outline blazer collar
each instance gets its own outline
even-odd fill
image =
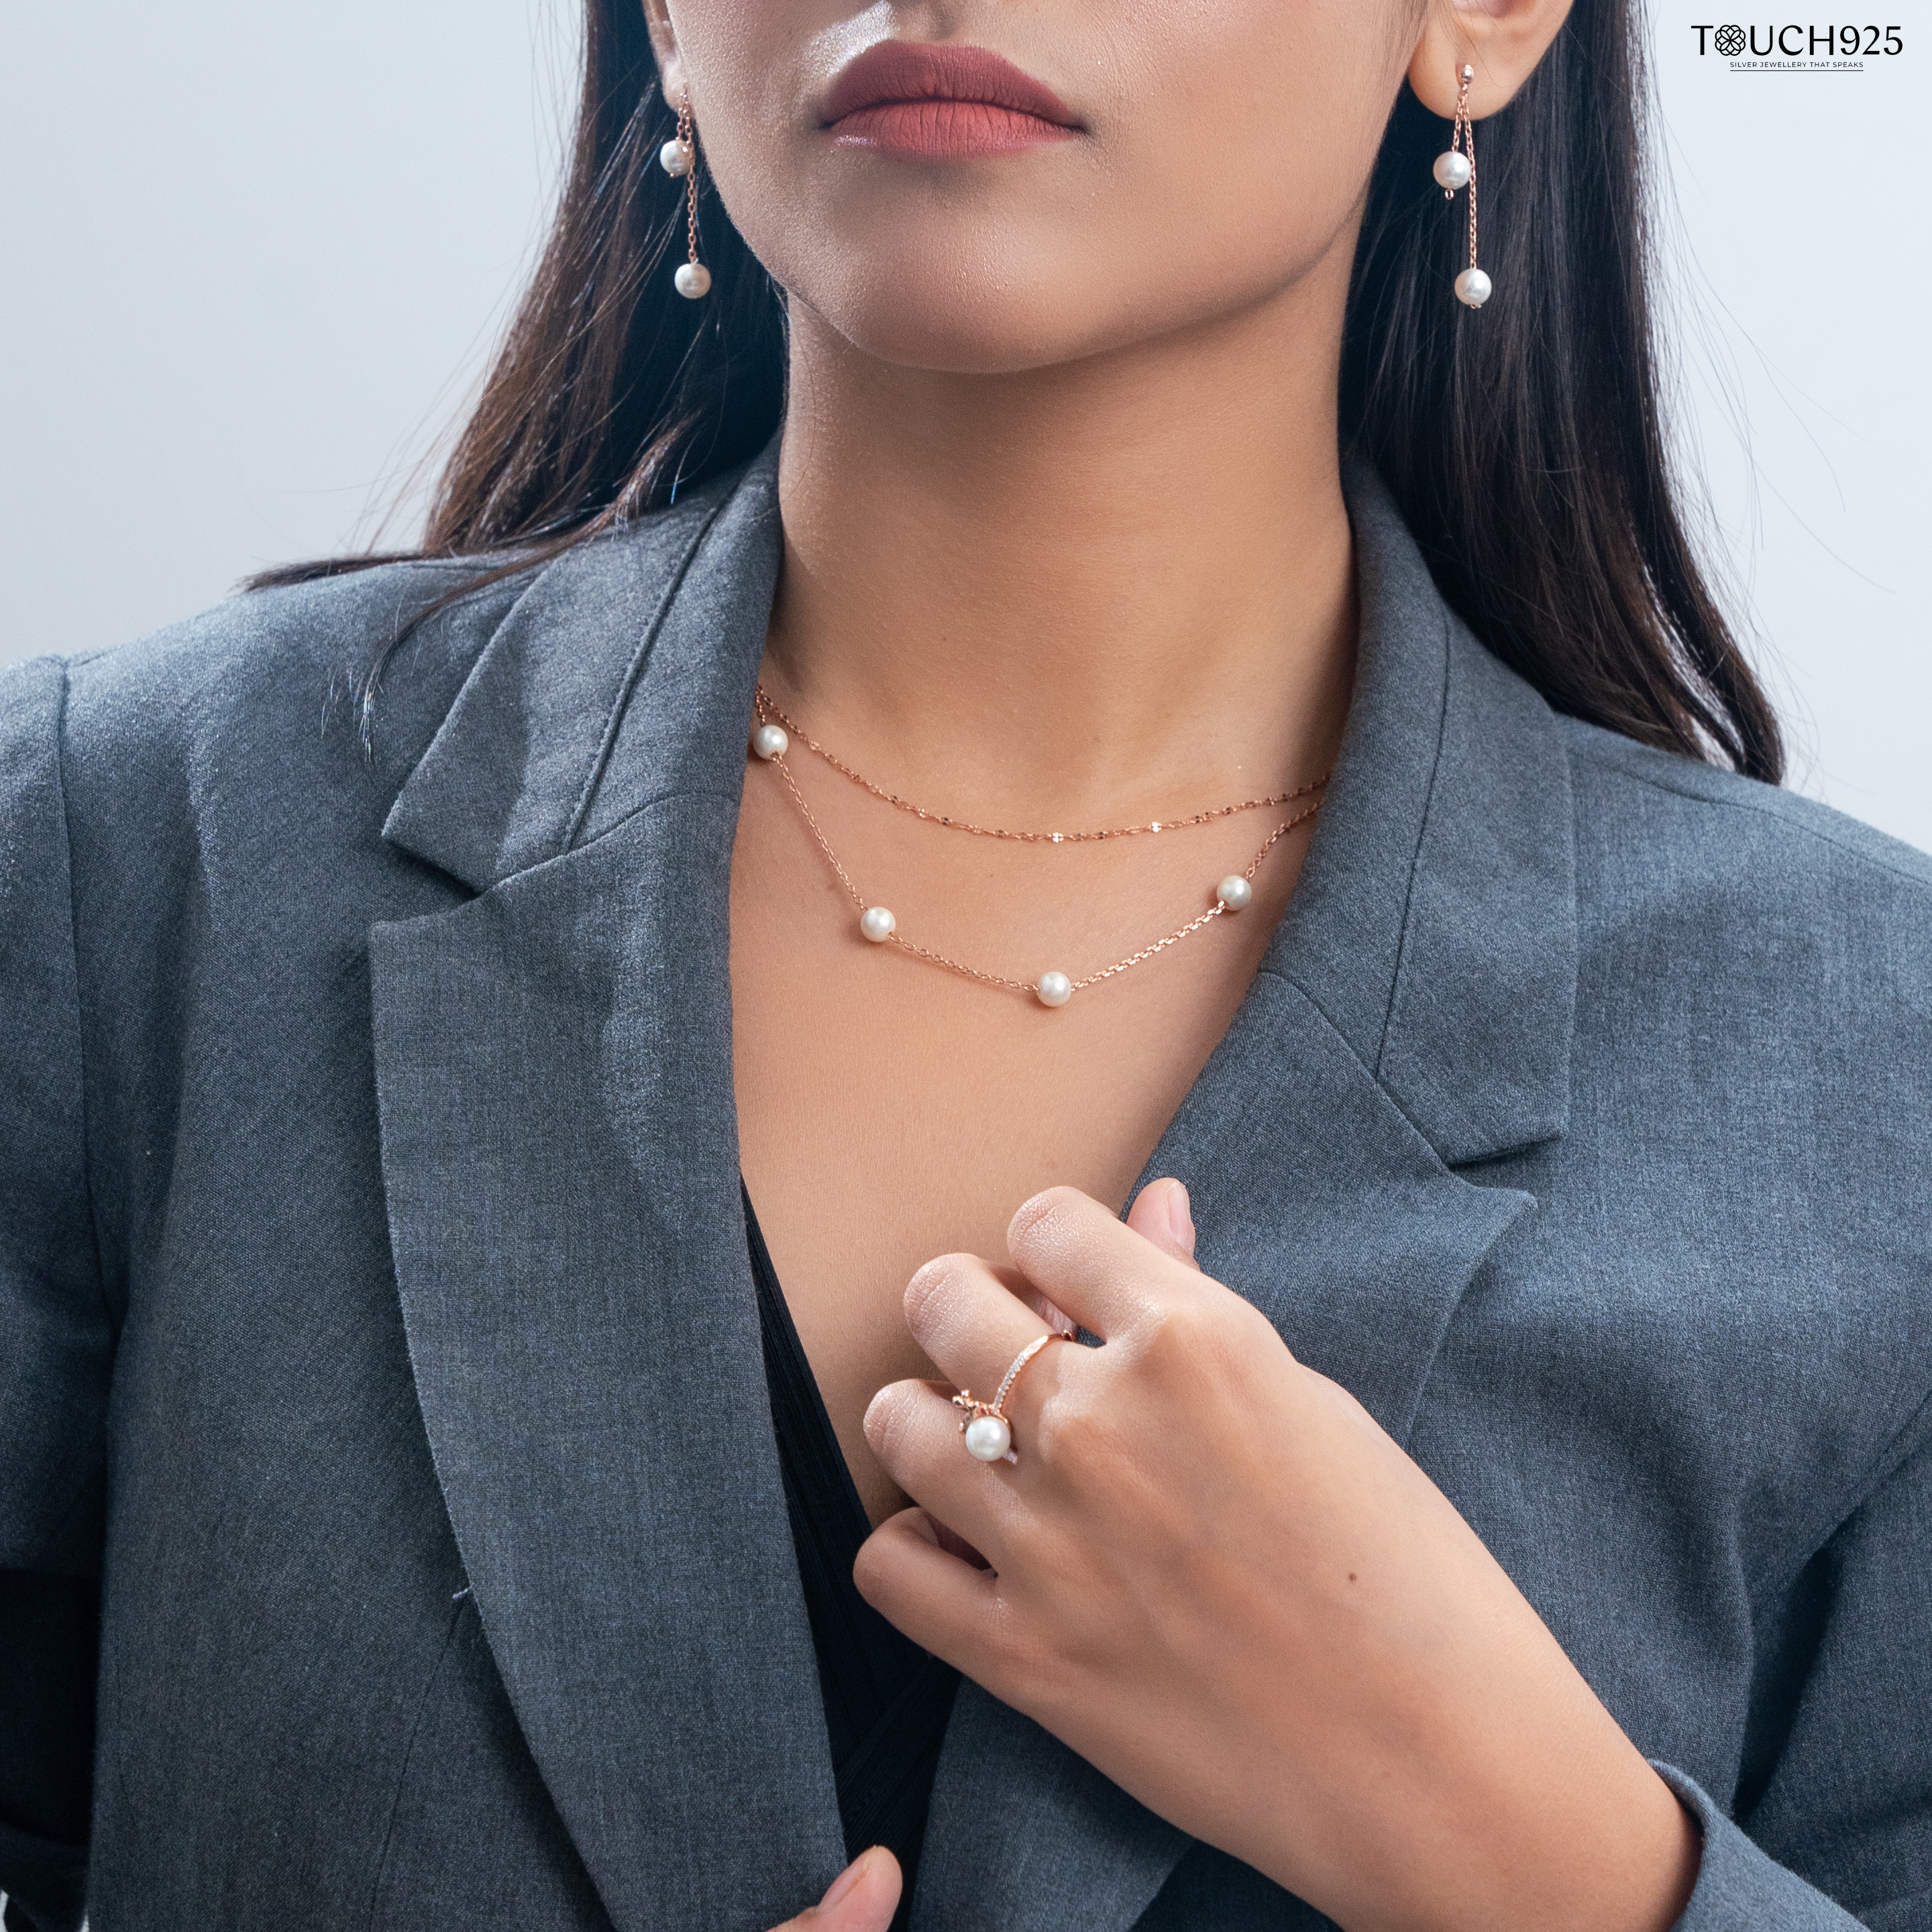
[[[480,895],[453,910],[376,928],[371,956],[383,1163],[397,1275],[426,1429],[485,1629],[530,1748],[620,1932],[656,1923],[772,1924],[799,1908],[838,1862],[839,1829],[812,1660],[776,1463],[738,1196],[728,977],[728,883],[752,695],[780,555],[774,451],[744,473],[539,573],[493,636],[388,818],[385,836]],[[1345,1383],[1400,1439],[1406,1437],[1444,1328],[1492,1246],[1532,1203],[1451,1171],[1562,1132],[1576,963],[1568,766],[1550,710],[1448,612],[1383,489],[1360,470],[1347,476],[1363,615],[1356,694],[1336,772],[1294,899],[1241,1010],[1150,1165],[1189,1181],[1209,1270],[1267,1311],[1302,1359]],[[915,1925],[1122,1932],[1157,1892],[1187,1844],[1038,1728],[968,1686],[961,1697],[935,1787]]]
[[[1329,796],[1293,901],[1268,954],[1266,968],[1304,988],[1447,1163],[1471,1162],[1560,1136],[1567,1123],[1576,940],[1569,763],[1554,716],[1539,694],[1487,652],[1444,603],[1387,490],[1369,470],[1346,472],[1362,614],[1357,688]]]
[[[638,526],[590,542],[539,572],[490,638],[438,732],[398,795],[382,829],[385,838],[481,891],[598,838],[624,817],[668,793],[703,790],[736,801],[741,788],[746,728],[781,554],[775,446],[748,469],[716,482]]]

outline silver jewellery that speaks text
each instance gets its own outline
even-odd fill
[[[1051,1329],[1029,1343],[1013,1360],[991,1402],[980,1402],[964,1388],[951,1400],[963,1412],[960,1428],[969,1455],[986,1463],[1004,1460],[1017,1462],[1017,1454],[1012,1450],[1011,1424],[1004,1412],[1004,1403],[1020,1372],[1048,1344],[1057,1340],[1072,1341],[1073,1336]]]
[[[694,300],[706,296],[712,286],[711,272],[699,260],[698,242],[698,160],[694,124],[687,87],[681,91],[676,136],[662,146],[657,158],[667,175],[686,182],[687,260],[674,271],[674,285],[680,295]]]
[[[1154,956],[1225,914],[1240,912],[1252,902],[1254,878],[1267,855],[1291,830],[1318,813],[1329,774],[1290,792],[1251,800],[1174,820],[1084,831],[1016,831],[979,825],[913,804],[874,783],[800,730],[772,701],[761,685],[757,689],[751,750],[778,771],[825,858],[859,914],[859,928],[864,938],[876,944],[892,944],[914,956],[982,985],[1032,997],[1048,1009],[1064,1006],[1074,992],[1106,981]],[[1212,905],[1160,939],[1107,967],[1076,980],[1062,970],[1048,969],[1029,983],[987,971],[915,944],[899,934],[897,917],[889,908],[867,902],[835,853],[786,761],[794,739],[872,796],[941,829],[994,839],[1058,845],[1155,834],[1206,824],[1252,810],[1275,808],[1305,798],[1312,801],[1286,818],[1264,840],[1241,872],[1228,874],[1215,883]]]
[[[1459,92],[1450,148],[1437,158],[1432,168],[1432,177],[1442,189],[1445,200],[1452,201],[1456,192],[1466,187],[1468,196],[1468,266],[1456,277],[1454,286],[1456,298],[1472,309],[1478,309],[1487,301],[1493,289],[1490,278],[1478,266],[1478,190],[1472,123],[1468,111],[1468,94],[1474,76],[1473,66],[1466,64],[1460,70]]]

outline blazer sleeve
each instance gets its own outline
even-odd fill
[[[40,659],[0,676],[0,1891],[8,1894],[8,1931],[68,1932],[82,1922],[92,1753],[106,1405],[115,1328],[104,1298],[87,1180],[80,1001],[59,743],[67,683],[64,664]]]
[[[1696,1784],[1671,1766],[1657,1767],[1700,1821],[1706,1840],[1700,1879],[1676,1932],[1923,1932],[1932,1926],[1932,1443],[1922,1426],[1918,1444],[1820,1554],[1827,1616],[1768,1778],[1747,1816],[1734,1822]]]

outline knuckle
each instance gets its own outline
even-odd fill
[[[1003,1688],[1010,1694],[1007,1700],[1023,1706],[1030,1700],[1036,1687],[1049,1679],[1052,1667],[1048,1650],[1010,1599],[999,1594],[994,1598],[985,1634],[991,1661]]]
[[[950,1252],[927,1262],[914,1274],[904,1292],[903,1306],[906,1322],[916,1336],[925,1333],[934,1325],[953,1297],[963,1270],[973,1258],[962,1254]]]
[[[905,1385],[895,1383],[878,1390],[868,1406],[863,1420],[863,1433],[874,1455],[889,1466],[904,1443],[910,1408]]]
[[[1105,1405],[1096,1400],[1090,1392],[1061,1388],[1042,1408],[1034,1429],[1038,1448],[1042,1460],[1051,1463],[1081,1465],[1111,1452],[1116,1430]]]
[[[874,1534],[862,1544],[854,1564],[853,1574],[855,1587],[865,1602],[875,1607],[890,1591],[892,1565],[898,1553],[890,1539]]]
[[[1184,1302],[1166,1304],[1150,1311],[1138,1333],[1138,1352],[1150,1366],[1165,1368],[1196,1362],[1212,1343],[1211,1325],[1204,1319],[1204,1312],[1196,1304]]]
[[[1076,1204],[1084,1199],[1077,1190],[1063,1185],[1048,1188],[1024,1201],[1012,1216],[1008,1229],[1008,1250],[1017,1257],[1022,1246],[1036,1252],[1054,1244],[1071,1216]]]

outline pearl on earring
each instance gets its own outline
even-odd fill
[[[759,725],[752,736],[752,748],[760,760],[768,760],[783,756],[789,750],[790,736],[781,726],[768,722]]]
[[[1480,268],[1472,267],[1458,274],[1454,285],[1455,294],[1459,300],[1472,309],[1479,309],[1490,297],[1492,290],[1492,278]]]
[[[1469,160],[1462,153],[1452,150],[1443,152],[1435,160],[1432,171],[1435,181],[1447,193],[1452,194],[1468,186],[1472,172]]]
[[[688,261],[680,266],[674,273],[674,283],[676,292],[688,299],[698,299],[707,295],[712,286],[712,278],[709,269],[700,262]]]
[[[694,164],[694,155],[692,148],[681,139],[674,137],[664,142],[658,151],[658,160],[664,172],[673,178],[681,178],[689,173]]]

